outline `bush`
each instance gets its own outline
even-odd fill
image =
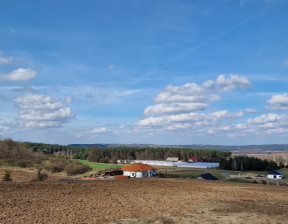
[[[266,180],[262,180],[262,184],[265,184],[266,186],[267,182]]]
[[[74,163],[70,163],[66,165],[65,170],[67,174],[67,175],[71,176],[79,174],[82,174],[86,172],[91,170],[91,168],[90,167],[78,162],[72,162]]]
[[[43,166],[44,169],[50,172],[55,173],[64,171],[67,164],[67,161],[60,160],[54,159],[55,160],[51,159],[53,160],[50,159],[50,160],[46,162]]]
[[[2,181],[11,182],[12,180],[11,175],[12,171],[8,170],[5,170],[4,177],[3,175]]]

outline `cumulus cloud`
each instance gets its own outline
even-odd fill
[[[151,127],[155,128],[159,127],[161,129],[171,129],[175,130],[175,126],[176,127],[180,130],[186,128],[190,128],[194,127],[194,128],[206,126],[210,126],[214,124],[217,124],[219,121],[229,119],[240,118],[244,116],[244,114],[242,111],[236,112],[229,112],[226,110],[222,110],[224,111],[219,111],[211,113],[190,113],[174,115],[169,115],[154,117],[148,117],[138,122],[137,125],[143,127]]]
[[[147,115],[152,115],[169,114],[182,113],[194,111],[205,110],[209,105],[208,103],[200,102],[196,102],[194,103],[180,103],[162,104],[158,104],[153,106],[149,106],[144,110],[144,114]]]
[[[176,86],[170,85],[158,93],[154,100],[155,104],[147,107],[144,111],[144,118],[135,124],[134,132],[149,130],[151,132],[159,131],[163,132],[168,131],[179,131],[192,132],[197,135],[208,134],[212,134],[217,131],[224,132],[228,132],[233,129],[242,130],[246,127],[246,124],[230,125],[225,123],[235,122],[235,119],[242,119],[245,115],[243,111],[230,112],[227,110],[222,110],[208,113],[204,111],[210,107],[212,102],[219,101],[221,100],[221,95],[226,92],[238,89],[249,89],[252,85],[250,81],[244,76],[232,75],[226,77],[223,75],[219,75],[216,80],[208,80],[199,85],[195,83],[187,83],[182,86]],[[252,109],[247,110],[252,112]]]
[[[268,114],[264,114],[254,118],[248,119],[245,123],[233,124],[220,124],[210,127],[207,131],[208,134],[218,135],[222,135],[226,134],[231,137],[247,136],[247,134],[251,135],[264,137],[269,136],[276,134],[277,135],[282,134],[287,135],[288,131],[288,114],[278,114],[270,113]]]
[[[224,91],[230,91],[236,89],[249,89],[252,87],[252,83],[244,76],[235,75],[231,74],[229,78],[227,78],[223,75],[219,75],[216,80],[216,84],[218,85],[219,90]]]
[[[288,94],[284,93],[284,94],[273,95],[268,101],[267,99],[267,104],[265,108],[268,110],[288,110]]]
[[[28,81],[33,79],[37,76],[37,72],[31,69],[19,68],[15,70],[14,69],[11,73],[4,75],[0,75],[0,80],[15,81]]]
[[[234,75],[227,77],[220,75],[215,81],[211,80],[206,81],[199,85],[192,83],[188,83],[182,86],[167,86],[164,90],[160,91],[154,99],[155,105],[149,106],[144,110],[144,118],[136,123],[131,133],[143,132],[153,135],[158,133],[170,135],[174,135],[176,131],[184,136],[198,137],[205,136],[205,138],[221,137],[225,136],[228,137],[241,139],[242,137],[253,136],[261,137],[272,136],[287,136],[288,132],[288,114],[269,113],[244,120],[245,113],[258,113],[257,109],[251,108],[247,108],[245,112],[241,111],[232,112],[227,110],[221,110],[213,112],[204,112],[210,108],[213,110],[218,107],[211,108],[210,104],[214,101],[221,100],[221,97],[225,92],[237,89],[247,89],[251,88],[252,84],[246,77]],[[273,95],[267,102],[266,109],[271,110],[288,110],[288,93]]]
[[[195,83],[187,83],[182,86],[177,86],[169,85],[157,95],[154,99],[155,105],[148,106],[144,111],[144,115],[149,116],[154,115],[173,114],[190,113],[188,112],[202,111],[206,110],[210,105],[211,102],[218,101],[222,100],[219,94],[225,91],[231,91],[235,89],[245,89],[250,88],[252,84],[246,77],[242,76],[235,75],[231,75],[227,78],[223,75],[219,75],[215,81],[210,80],[206,81],[199,85]]]
[[[59,127],[64,123],[70,120],[75,116],[71,109],[66,105],[72,101],[68,98],[64,101],[59,100],[59,99],[48,96],[40,95],[25,95],[27,96],[15,98],[14,101],[20,109],[18,118],[16,123],[21,126],[28,128],[34,128],[55,127]]]

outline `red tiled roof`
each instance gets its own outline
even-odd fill
[[[143,172],[144,171],[149,171],[153,169],[155,170],[157,169],[149,165],[141,163],[134,163],[136,164],[124,166],[122,169],[122,171],[130,171],[135,172],[139,171]]]

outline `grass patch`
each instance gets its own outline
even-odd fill
[[[285,179],[288,179],[288,169],[287,168],[285,169],[281,169],[280,172],[282,172]]]
[[[115,164],[101,163],[91,162],[87,160],[77,160],[83,164],[88,166],[92,168],[92,169],[99,170],[114,168],[120,168],[124,165]]]
[[[226,179],[227,182],[242,183],[252,183],[252,181],[251,180],[247,180],[238,178],[230,178]]]

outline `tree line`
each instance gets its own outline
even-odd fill
[[[36,143],[28,142],[24,142],[25,146],[28,148],[32,149],[34,152],[39,151],[45,154],[48,154],[58,156],[62,156],[73,159],[86,159],[88,155],[89,149],[89,147],[80,147],[70,146],[55,144]]]
[[[194,157],[202,159],[204,161],[215,162],[219,162],[221,158],[225,158],[231,156],[231,152],[212,149],[199,149],[177,148],[154,148],[148,147],[138,148],[140,147],[135,148],[131,147],[103,148],[92,146],[88,153],[87,160],[94,162],[109,162],[117,160],[165,160],[169,157],[177,157],[183,161],[187,161],[190,157]]]
[[[167,157],[177,157],[181,160],[186,161],[191,157],[201,158],[204,161],[215,162],[219,162],[221,158],[231,157],[231,152],[227,151],[223,151],[215,149],[199,149],[183,148],[147,147],[100,147],[96,146],[86,147],[67,146],[63,145],[38,143],[25,142],[24,144],[35,152],[38,151],[42,152],[45,154],[51,154],[76,159],[87,159],[94,162],[114,162],[117,160],[166,160]]]
[[[235,156],[237,157],[227,159],[223,158],[220,160],[220,164],[218,168],[226,170],[243,171],[270,171],[282,168],[278,166],[276,162],[272,161],[262,160],[257,158],[251,157],[239,156]]]

